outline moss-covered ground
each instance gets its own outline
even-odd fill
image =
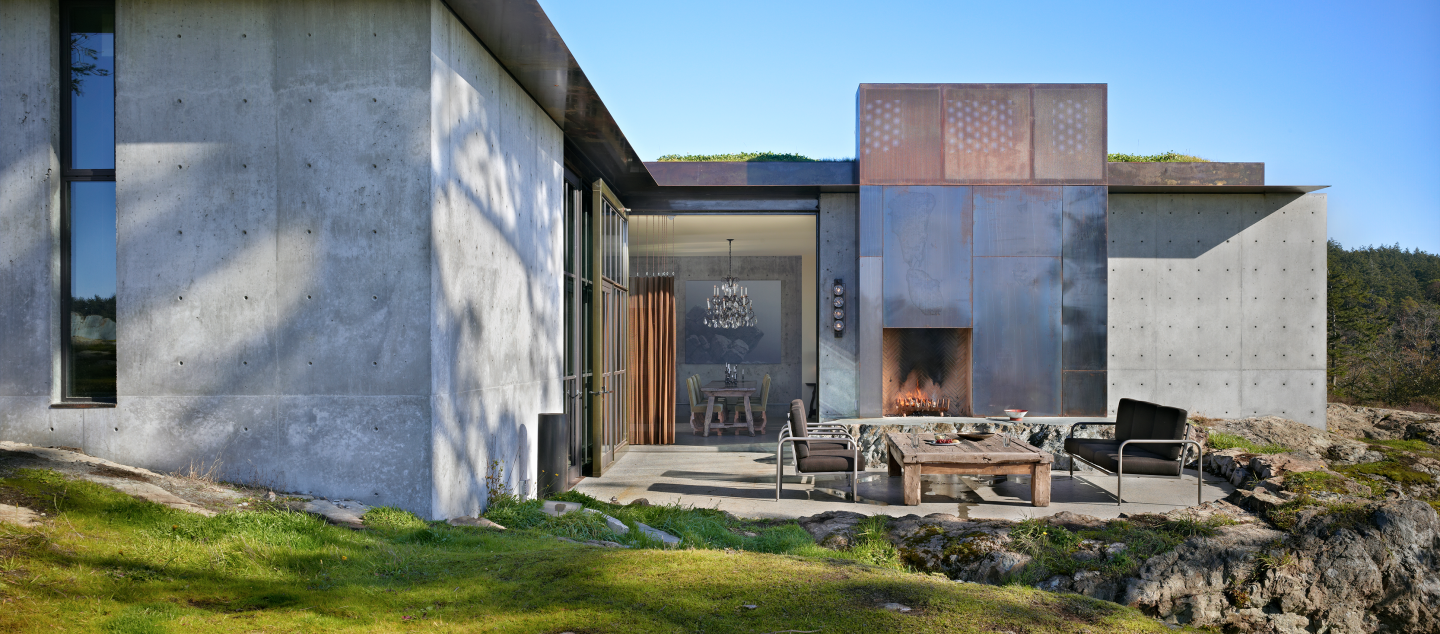
[[[1213,535],[1218,527],[1233,524],[1232,520],[1218,514],[1202,521],[1188,519],[1174,520],[1161,516],[1148,514],[1107,521],[1102,528],[1074,531],[1047,522],[1042,519],[1030,519],[1018,522],[1010,532],[1012,549],[1032,556],[1031,562],[1016,574],[1015,582],[1033,584],[1055,575],[1070,575],[1083,570],[1094,570],[1109,578],[1133,577],[1144,562],[1154,556],[1170,551],[1191,537]],[[1084,559],[1075,557],[1085,540],[1125,544],[1125,549],[1112,556]]]
[[[31,529],[0,523],[0,631],[200,632],[307,631],[662,632],[1164,632],[1167,628],[1131,609],[1100,601],[1025,588],[963,584],[894,569],[883,553],[815,551],[800,542],[794,524],[745,523],[711,511],[684,518],[685,508],[605,509],[688,534],[685,548],[598,548],[563,542],[542,531],[559,529],[541,520],[530,528],[501,532],[426,522],[396,509],[372,509],[364,532],[338,528],[280,506],[207,518],[140,501],[104,487],[39,470],[20,470],[0,476],[0,495],[47,514],[42,525]],[[579,517],[568,520],[576,536],[599,536],[596,526]],[[713,547],[710,543],[729,534],[742,549]],[[913,609],[904,613],[883,608],[897,602]]]

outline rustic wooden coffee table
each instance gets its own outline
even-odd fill
[[[961,440],[955,445],[928,445],[925,441],[934,441],[935,434],[921,432],[919,448],[912,448],[910,434],[903,432],[886,433],[889,476],[903,476],[904,505],[919,505],[921,498],[921,474],[1004,475],[1029,475],[1033,506],[1044,507],[1050,504],[1050,474],[1053,458],[1050,454],[1012,437],[1007,444],[1002,436],[996,435],[981,441]]]

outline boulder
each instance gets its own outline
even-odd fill
[[[1259,478],[1264,480],[1290,473],[1328,470],[1326,463],[1321,459],[1302,454],[1291,453],[1287,454],[1259,455],[1250,461],[1249,468]]]
[[[816,542],[825,545],[830,540],[829,548],[845,548],[853,538],[853,527],[868,516],[862,514],[848,511],[828,511],[817,515],[799,518],[798,522],[801,527],[809,533]]]
[[[505,527],[486,518],[468,517],[457,517],[446,520],[446,523],[452,526],[466,526],[480,528],[485,528],[505,531]]]
[[[681,541],[680,538],[669,533],[649,526],[643,523],[636,522],[637,527],[640,532],[653,540],[659,541],[667,547],[671,547],[678,546]]]

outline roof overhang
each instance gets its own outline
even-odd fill
[[[588,164],[624,197],[634,191],[654,187],[655,183],[553,25],[536,0],[446,0],[449,7],[492,55],[561,129],[568,144],[580,153]]]

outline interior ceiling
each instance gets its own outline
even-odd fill
[[[816,247],[815,217],[811,215],[738,214],[734,215],[676,215],[674,221],[674,256],[692,256],[725,255],[727,251],[727,238],[734,238],[734,254],[738,256],[801,256],[814,254]],[[631,225],[632,254],[644,254],[653,231],[647,228],[647,219],[654,216],[634,216]]]

